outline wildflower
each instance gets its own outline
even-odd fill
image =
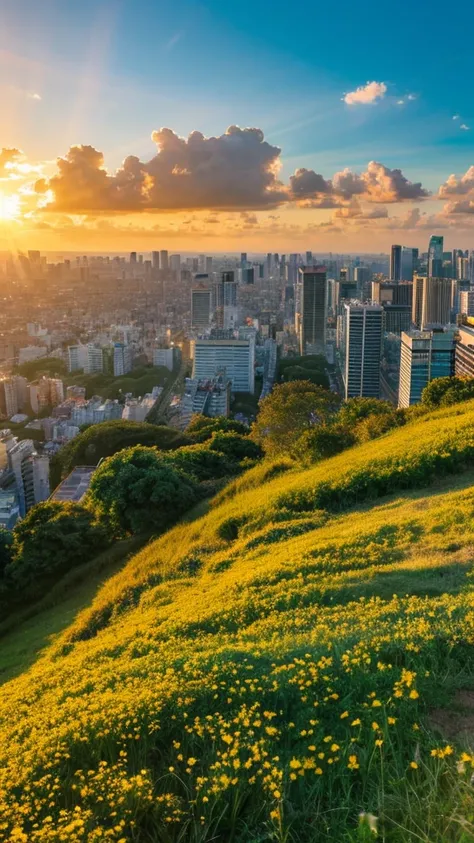
[[[410,768],[415,770],[418,769],[418,765],[416,761],[411,761],[410,764]]]
[[[409,698],[412,699],[418,699],[419,697],[419,693],[414,689],[412,689],[409,694]]]
[[[347,764],[348,769],[353,770],[358,769],[360,765],[359,766],[357,755],[354,754],[349,756],[349,761],[348,766]]]
[[[361,725],[361,720],[358,718],[356,718],[353,722],[352,720],[351,726],[353,726],[353,727]]]
[[[348,717],[349,716],[349,712],[347,710],[340,715],[340,719],[344,719]]]

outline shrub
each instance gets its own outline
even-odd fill
[[[346,426],[335,422],[333,423],[316,426],[304,432],[297,442],[294,451],[295,455],[303,464],[307,464],[319,461],[337,454],[354,444],[356,438],[350,432]]]
[[[233,432],[244,436],[249,433],[249,428],[243,423],[221,416],[214,418],[207,417],[200,414],[194,414],[186,430],[186,436],[190,437],[194,442],[201,443],[210,439],[215,432]]]
[[[108,524],[115,535],[143,532],[147,530],[164,529],[195,504],[198,498],[197,486],[192,477],[174,466],[155,448],[146,448],[142,446],[136,446],[121,451],[105,460],[94,474],[87,497],[87,503],[104,523]]]
[[[422,404],[430,409],[444,406],[448,406],[474,398],[474,378],[470,377],[455,377],[445,377],[432,380],[423,391],[422,396]]]
[[[219,431],[213,433],[211,438],[208,444],[208,448],[212,451],[216,451],[225,454],[228,459],[236,463],[244,459],[255,460],[261,459],[264,453],[262,447],[247,436],[243,436],[233,432],[225,432]]]
[[[225,454],[211,449],[207,445],[198,444],[190,446],[182,447],[173,452],[166,455],[166,461],[178,469],[194,476],[198,481],[202,481],[224,477],[237,471],[239,466],[229,460]]]
[[[45,582],[49,582],[51,578],[87,561],[108,545],[107,534],[103,526],[97,523],[94,514],[83,506],[75,503],[47,501],[34,506],[14,529],[11,560],[5,569],[6,584],[14,591],[29,596],[40,596]]]

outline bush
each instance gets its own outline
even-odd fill
[[[226,455],[227,458],[237,464],[244,459],[253,460],[257,460],[262,458],[264,454],[262,447],[247,436],[238,435],[238,433],[217,431],[213,433],[211,438],[208,444],[208,448],[212,451],[217,451]]]
[[[346,426],[337,422],[312,427],[303,433],[296,443],[294,451],[296,458],[304,464],[310,464],[335,455],[348,448],[355,443],[355,437]]]
[[[87,561],[108,545],[108,538],[103,526],[97,523],[93,513],[80,504],[69,502],[59,502],[47,501],[34,506],[14,529],[13,536],[12,557],[5,569],[5,580],[10,589],[25,596],[40,597],[46,583],[58,574],[62,574],[74,567]]]
[[[172,450],[191,443],[191,439],[182,433],[170,427],[127,421],[115,420],[90,426],[69,443],[63,447],[51,461],[50,476],[53,489],[76,465],[95,465],[102,459],[113,455],[121,450],[135,445],[152,446],[165,450]]]
[[[439,407],[448,406],[474,398],[474,378],[470,377],[445,377],[432,380],[423,391],[422,396],[422,404],[426,407],[433,409]]]
[[[195,443],[201,443],[210,439],[215,432],[233,432],[244,436],[249,433],[249,428],[242,423],[222,416],[214,418],[207,417],[200,414],[194,414],[186,430],[186,436],[190,437]]]
[[[147,448],[140,445],[125,449],[105,460],[94,474],[87,497],[87,503],[116,536],[125,534],[164,529],[176,521],[178,517],[195,504],[198,498],[198,488],[192,477],[175,467],[155,448]]]
[[[196,480],[201,481],[224,477],[237,471],[239,467],[234,463],[229,461],[226,455],[215,450],[211,450],[207,445],[198,444],[181,448],[173,452],[165,455],[167,462],[178,469],[194,476]]]

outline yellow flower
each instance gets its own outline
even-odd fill
[[[412,699],[418,699],[419,697],[419,693],[414,689],[412,689],[409,694],[409,698]]]
[[[361,720],[358,718],[356,718],[353,722],[352,720],[351,726],[353,726],[353,727],[361,725]]]
[[[340,715],[340,719],[344,719],[348,717],[349,716],[349,712],[347,710]]]
[[[354,754],[349,756],[349,762],[347,766],[350,770],[354,770],[359,768],[359,766],[360,766],[358,762],[357,755]]]
[[[418,769],[418,765],[415,761],[411,761],[410,764],[410,768],[414,769],[414,770]]]

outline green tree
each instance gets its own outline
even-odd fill
[[[10,562],[11,561],[12,551],[13,536],[11,532],[0,527],[0,578],[3,574],[5,569]]]
[[[358,397],[349,399],[341,405],[338,415],[338,421],[343,424],[351,428],[355,427],[357,423],[366,418],[373,415],[381,415],[395,413],[395,408],[390,402],[373,398],[366,398]]]
[[[157,447],[163,450],[172,450],[191,443],[191,438],[170,427],[120,420],[116,420],[89,426],[57,453],[51,461],[50,472],[51,484],[53,488],[78,465],[96,465],[101,459],[111,456],[125,448],[140,444],[149,447]]]
[[[262,447],[248,436],[243,436],[233,432],[215,431],[208,443],[209,450],[216,451],[225,454],[227,458],[235,463],[238,463],[245,459],[256,460],[261,459],[264,454]]]
[[[193,442],[203,442],[211,438],[214,433],[219,431],[228,432],[233,432],[244,436],[249,433],[249,428],[243,423],[221,416],[213,418],[198,414],[194,414],[186,430],[186,435],[192,438]]]
[[[164,455],[168,463],[187,474],[193,475],[198,482],[207,480],[224,477],[228,475],[237,473],[238,467],[235,463],[231,462],[225,454],[212,449],[205,443],[180,448]]]
[[[447,406],[469,400],[474,398],[474,378],[453,376],[433,379],[422,392],[422,404],[429,409],[433,409],[438,407]]]
[[[45,582],[50,582],[51,578],[87,561],[107,546],[108,536],[103,526],[97,523],[93,513],[81,505],[75,503],[46,501],[32,508],[16,526],[13,532],[12,558],[5,568],[5,579],[13,591],[28,596],[40,597],[44,589]]]
[[[263,447],[266,455],[273,457],[294,454],[295,444],[304,431],[316,425],[328,422],[339,409],[340,399],[337,395],[306,380],[284,383],[276,386],[272,392],[262,400],[258,417],[252,428],[252,438]]]
[[[343,451],[355,443],[355,438],[346,426],[337,422],[319,424],[318,425],[306,430],[298,439],[294,449],[295,457],[301,462],[306,465],[331,457]]]
[[[149,448],[138,445],[123,450],[105,460],[94,473],[86,500],[87,504],[115,535],[120,535],[166,528],[195,503],[198,498],[198,488],[192,477],[174,466],[155,448]]]

